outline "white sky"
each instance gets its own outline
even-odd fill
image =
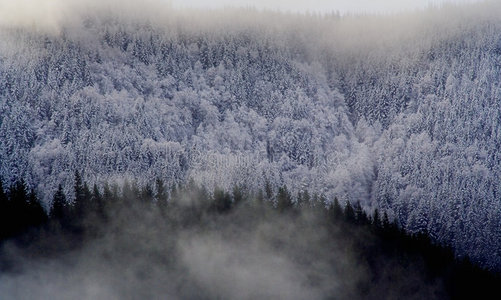
[[[175,7],[219,8],[222,7],[253,7],[261,9],[268,9],[298,12],[327,12],[338,11],[342,13],[350,12],[381,13],[395,12],[415,9],[418,8],[424,8],[431,4],[441,4],[447,2],[458,2],[462,3],[480,1],[478,0],[170,0]]]

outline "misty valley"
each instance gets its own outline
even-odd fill
[[[294,13],[250,8],[198,9],[174,7],[165,1],[75,1],[23,0],[16,4],[0,0],[0,299],[498,299],[501,274],[501,5],[498,1],[452,4],[386,14]]]

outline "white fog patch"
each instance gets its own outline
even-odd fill
[[[141,206],[115,214],[110,223],[99,225],[99,236],[70,251],[53,249],[58,254],[39,258],[33,251],[7,242],[0,249],[0,294],[9,299],[134,299],[138,298],[203,299],[326,299],[334,295],[340,299],[351,299],[349,295],[356,295],[355,283],[366,275],[364,269],[357,267],[347,249],[351,246],[343,244],[343,234],[332,228],[337,238],[332,239],[332,235],[318,221],[321,216],[306,214],[294,217],[284,214],[249,212],[249,207],[241,207],[224,216],[213,215],[197,220],[191,220],[187,226],[176,226],[167,221],[179,218],[179,211],[172,208],[167,219]],[[34,247],[46,250],[49,244],[65,247],[66,240],[62,236],[46,240],[40,239]],[[5,269],[3,264],[6,260],[13,268]],[[137,214],[137,209],[141,209],[142,213]]]
[[[189,273],[203,286],[211,291],[217,298],[230,299],[318,299],[320,295],[317,291],[312,290],[306,285],[307,281],[304,275],[303,270],[278,252],[266,249],[266,245],[261,245],[255,241],[228,241],[220,236],[196,236],[183,242],[181,246],[182,259],[188,268]]]
[[[0,26],[11,27],[39,28],[43,30],[52,31],[58,31],[60,22],[68,12],[68,1],[60,0],[17,0],[13,1],[9,0],[0,0]]]
[[[164,18],[171,7],[167,1],[159,0],[87,0],[83,1],[75,0],[0,0],[0,27],[9,28],[23,28],[53,34],[59,34],[63,28],[81,22],[82,17],[95,16],[102,14],[113,14],[137,20],[159,19]]]
[[[284,12],[305,13],[325,13],[338,12],[343,14],[364,13],[379,13],[386,14],[425,8],[429,6],[446,4],[451,3],[463,3],[476,2],[480,0],[378,0],[278,0],[217,0],[213,1],[195,0],[172,0],[173,6],[178,7],[205,8],[214,9],[228,7],[248,7],[260,9],[276,10]]]

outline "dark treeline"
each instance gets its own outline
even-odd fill
[[[48,217],[45,211],[41,205],[36,195],[35,191],[28,189],[24,181],[20,181],[14,184],[6,191],[4,189],[0,179],[0,240],[18,235],[33,227],[39,227],[46,223]]]
[[[442,294],[434,295],[440,298],[462,299],[482,296],[490,299],[501,282],[500,276],[479,267],[466,258],[456,258],[451,247],[434,244],[427,233],[410,235],[396,225],[387,214],[376,209],[370,215],[357,203],[348,202],[343,205],[336,199],[329,201],[322,196],[304,191],[293,197],[285,185],[274,192],[268,184],[260,191],[254,193],[236,185],[230,193],[219,188],[209,191],[191,181],[184,185],[168,187],[159,179],[152,185],[139,186],[134,182],[125,181],[122,185],[105,183],[100,189],[96,184],[90,188],[77,171],[74,180],[74,199],[68,199],[61,186],[55,193],[48,212],[44,210],[34,191],[30,191],[22,180],[5,189],[0,183],[0,244],[11,241],[23,244],[35,243],[36,237],[57,236],[58,241],[64,240],[65,247],[52,246],[52,250],[56,249],[56,255],[71,248],[78,248],[91,239],[97,238],[104,228],[113,224],[114,218],[123,218],[133,222],[139,222],[152,212],[172,226],[188,227],[193,224],[205,224],[202,220],[227,216],[236,210],[244,211],[258,219],[265,215],[272,219],[285,215],[293,221],[306,213],[315,216],[315,224],[325,226],[332,235],[332,239],[339,241],[339,232],[342,232],[342,239],[356,255],[356,261],[365,267],[369,276],[356,282],[356,286],[363,299],[377,299],[376,293],[386,293],[378,285],[388,287],[387,282],[401,281],[407,269],[420,268],[426,281],[440,282]],[[403,293],[413,299],[421,291],[411,285],[403,287],[398,283],[399,288],[408,289]],[[7,263],[0,257],[2,273],[13,265]],[[42,256],[48,253],[39,249]],[[390,269],[385,264],[393,264]],[[402,289],[397,294],[402,295]]]

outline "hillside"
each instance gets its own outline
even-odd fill
[[[227,190],[238,184],[253,192],[269,182],[274,190],[286,184],[294,195],[307,188],[330,199],[358,201],[367,209],[382,208],[410,233],[428,232],[434,240],[452,245],[459,255],[468,255],[484,266],[495,269],[501,268],[501,213],[500,192],[501,90],[500,86],[501,32],[500,5],[492,2],[467,6],[451,7],[393,16],[310,16],[251,11],[196,12],[198,22],[189,22],[186,13],[169,11],[162,20],[149,20],[118,13],[82,14],[71,20],[62,20],[55,30],[39,30],[23,26],[3,26],[0,32],[0,175],[7,184],[23,178],[38,192],[48,206],[58,185],[62,184],[68,196],[72,197],[73,172],[80,169],[90,184],[134,179],[141,185],[160,177],[170,185],[191,179],[210,188],[217,185]]]

